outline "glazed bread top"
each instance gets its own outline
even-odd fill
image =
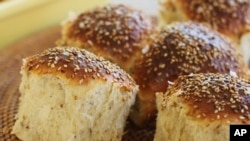
[[[125,86],[129,89],[136,85],[133,79],[124,71],[117,66],[112,63],[85,50],[71,47],[57,47],[51,48],[46,50],[39,54],[31,56],[25,59],[24,60],[23,70],[33,73],[42,74],[53,74],[57,76],[63,77],[69,80],[73,83],[78,84],[86,83],[94,79],[98,79],[106,81],[112,81],[116,83],[120,83],[120,84]]]
[[[199,22],[203,22],[207,23],[220,32],[230,37],[237,38],[244,33],[250,30],[250,4],[249,0],[173,0],[166,0],[166,5],[171,4],[176,6],[174,7],[181,11],[182,11],[183,15],[185,15],[186,19],[195,21]]]
[[[74,20],[70,20],[65,23],[63,31],[63,40],[68,44],[77,44],[77,48],[83,46],[93,52],[111,60],[117,63],[121,66],[126,67],[125,65],[130,65],[126,62],[128,62],[137,55],[146,44],[147,40],[152,33],[155,29],[155,24],[151,17],[145,14],[141,11],[121,4],[117,5],[112,4],[102,7],[98,7],[89,11],[79,14]]]
[[[166,104],[171,97],[175,97],[180,100],[181,103],[185,104],[188,111],[188,115],[197,119],[208,119],[212,121],[217,120],[222,121],[226,123],[250,123],[250,108],[249,110],[250,102],[250,82],[246,80],[233,76],[225,74],[218,74],[208,73],[206,74],[192,74],[184,76],[181,76],[170,86],[168,91],[164,94],[162,99],[161,108],[164,109]]]
[[[134,77],[136,81],[141,87],[143,89],[150,89],[156,92],[162,91],[162,92],[166,91],[168,85],[167,81],[174,81],[178,76],[193,73],[225,73],[229,74],[231,70],[232,71],[237,73],[236,74],[242,77],[247,77],[248,70],[243,60],[241,55],[228,40],[215,31],[203,25],[197,23],[191,22],[177,22],[164,27],[159,33],[155,35],[153,43],[151,43],[148,51],[146,51],[137,63],[134,70]]]

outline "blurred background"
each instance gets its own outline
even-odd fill
[[[63,20],[67,18],[70,12],[74,12],[77,13],[82,12],[91,8],[109,3],[122,3],[134,6],[141,9],[150,14],[156,14],[156,10],[158,6],[157,0],[141,0],[0,0],[0,49],[10,45],[18,40],[20,40],[36,32],[41,31],[51,26],[61,25],[60,24]]]
[[[0,49],[9,45],[14,42],[31,34],[39,31],[47,27],[52,26],[58,24],[67,17],[69,12],[72,11],[79,12],[85,10],[94,6],[104,4],[107,0],[2,0],[0,3]]]

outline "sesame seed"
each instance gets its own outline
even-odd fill
[[[220,115],[217,115],[217,119],[220,119]]]
[[[247,105],[243,105],[243,108],[246,110],[248,110],[248,106]]]
[[[55,64],[51,64],[51,67],[54,68],[55,66]]]
[[[242,120],[246,118],[244,116],[240,116],[240,117],[238,118]]]
[[[196,118],[201,118],[201,115],[197,115]]]
[[[228,116],[228,114],[224,114],[224,116],[222,117],[227,118]]]
[[[60,71],[62,68],[60,65],[57,70]]]
[[[87,40],[87,43],[91,46],[93,46],[93,42],[91,40]]]
[[[37,64],[35,68],[38,69],[39,68],[39,64]]]

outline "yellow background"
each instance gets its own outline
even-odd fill
[[[37,32],[47,27],[52,26],[57,24],[59,25],[62,21],[68,17],[68,13],[71,11],[78,13],[86,10],[95,6],[104,4],[108,1],[104,0],[6,0],[0,3],[0,48],[7,47],[12,43],[23,38],[32,33]]]

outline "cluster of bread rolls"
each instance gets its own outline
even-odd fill
[[[137,96],[136,102],[132,109],[130,116],[137,125],[144,126],[156,115],[155,98],[155,92],[165,92],[170,84],[179,76],[183,75],[187,75],[191,73],[217,73],[228,74],[232,72],[236,73],[238,76],[247,78],[249,74],[249,71],[242,58],[239,52],[234,48],[233,44],[218,33],[209,28],[197,23],[191,22],[182,22],[180,23],[174,23],[166,26],[157,33],[149,45],[149,49],[138,60],[134,68],[134,72],[132,75],[135,80],[140,87],[140,90]]]
[[[24,59],[21,71],[22,78],[20,86],[20,102],[15,124],[12,131],[19,139],[27,141],[52,141],[57,140],[66,141],[70,140],[111,141],[121,140],[124,133],[124,129],[130,108],[134,103],[138,90],[138,86],[129,74],[123,70],[129,71],[136,58],[140,53],[142,48],[146,47],[146,43],[151,33],[155,29],[154,23],[150,16],[144,15],[141,11],[122,5],[107,5],[79,15],[75,20],[66,22],[62,29],[63,31],[60,47],[51,48],[33,56],[30,56]]]
[[[238,17],[239,21],[221,28],[221,22],[214,21],[210,24],[219,28],[212,28],[203,24],[198,20],[192,19],[194,12],[187,11],[186,2],[179,1],[168,1],[168,3],[177,4],[178,8],[183,7],[193,21],[183,22],[174,22],[159,28],[154,19],[140,10],[121,4],[112,4],[92,9],[66,21],[62,27],[62,37],[57,41],[58,47],[49,49],[39,54],[26,58],[21,69],[22,79],[20,86],[21,98],[17,119],[12,133],[22,140],[90,140],[95,141],[104,140],[121,140],[127,118],[134,122],[139,128],[146,128],[150,125],[156,125],[155,140],[200,140],[212,134],[220,132],[219,139],[224,140],[228,138],[227,133],[229,123],[249,123],[249,116],[248,103],[244,103],[244,98],[249,98],[248,87],[249,71],[238,49],[232,41],[220,33],[228,32],[237,38],[246,28],[244,8],[248,9],[249,3],[244,7],[239,2],[235,4],[243,7],[234,18]],[[240,111],[235,113],[227,109],[232,97],[237,102],[236,109]],[[213,109],[201,102],[219,103],[219,109]],[[225,90],[225,99],[220,97],[224,91],[219,90],[222,86]],[[194,137],[198,129],[201,136]],[[194,131],[182,131],[181,129],[187,130],[194,127]],[[190,1],[194,7],[200,4],[194,2]],[[230,31],[231,26],[241,26]],[[175,119],[180,120],[177,125],[173,124]],[[213,116],[211,110],[218,110]],[[234,91],[225,88],[230,86]],[[205,8],[203,3],[200,9]],[[240,114],[243,108],[244,115]],[[240,115],[245,119],[238,118]],[[219,16],[226,14],[222,12]],[[208,121],[213,123],[208,125]],[[221,124],[220,128],[216,127]],[[236,97],[240,97],[239,101]]]

